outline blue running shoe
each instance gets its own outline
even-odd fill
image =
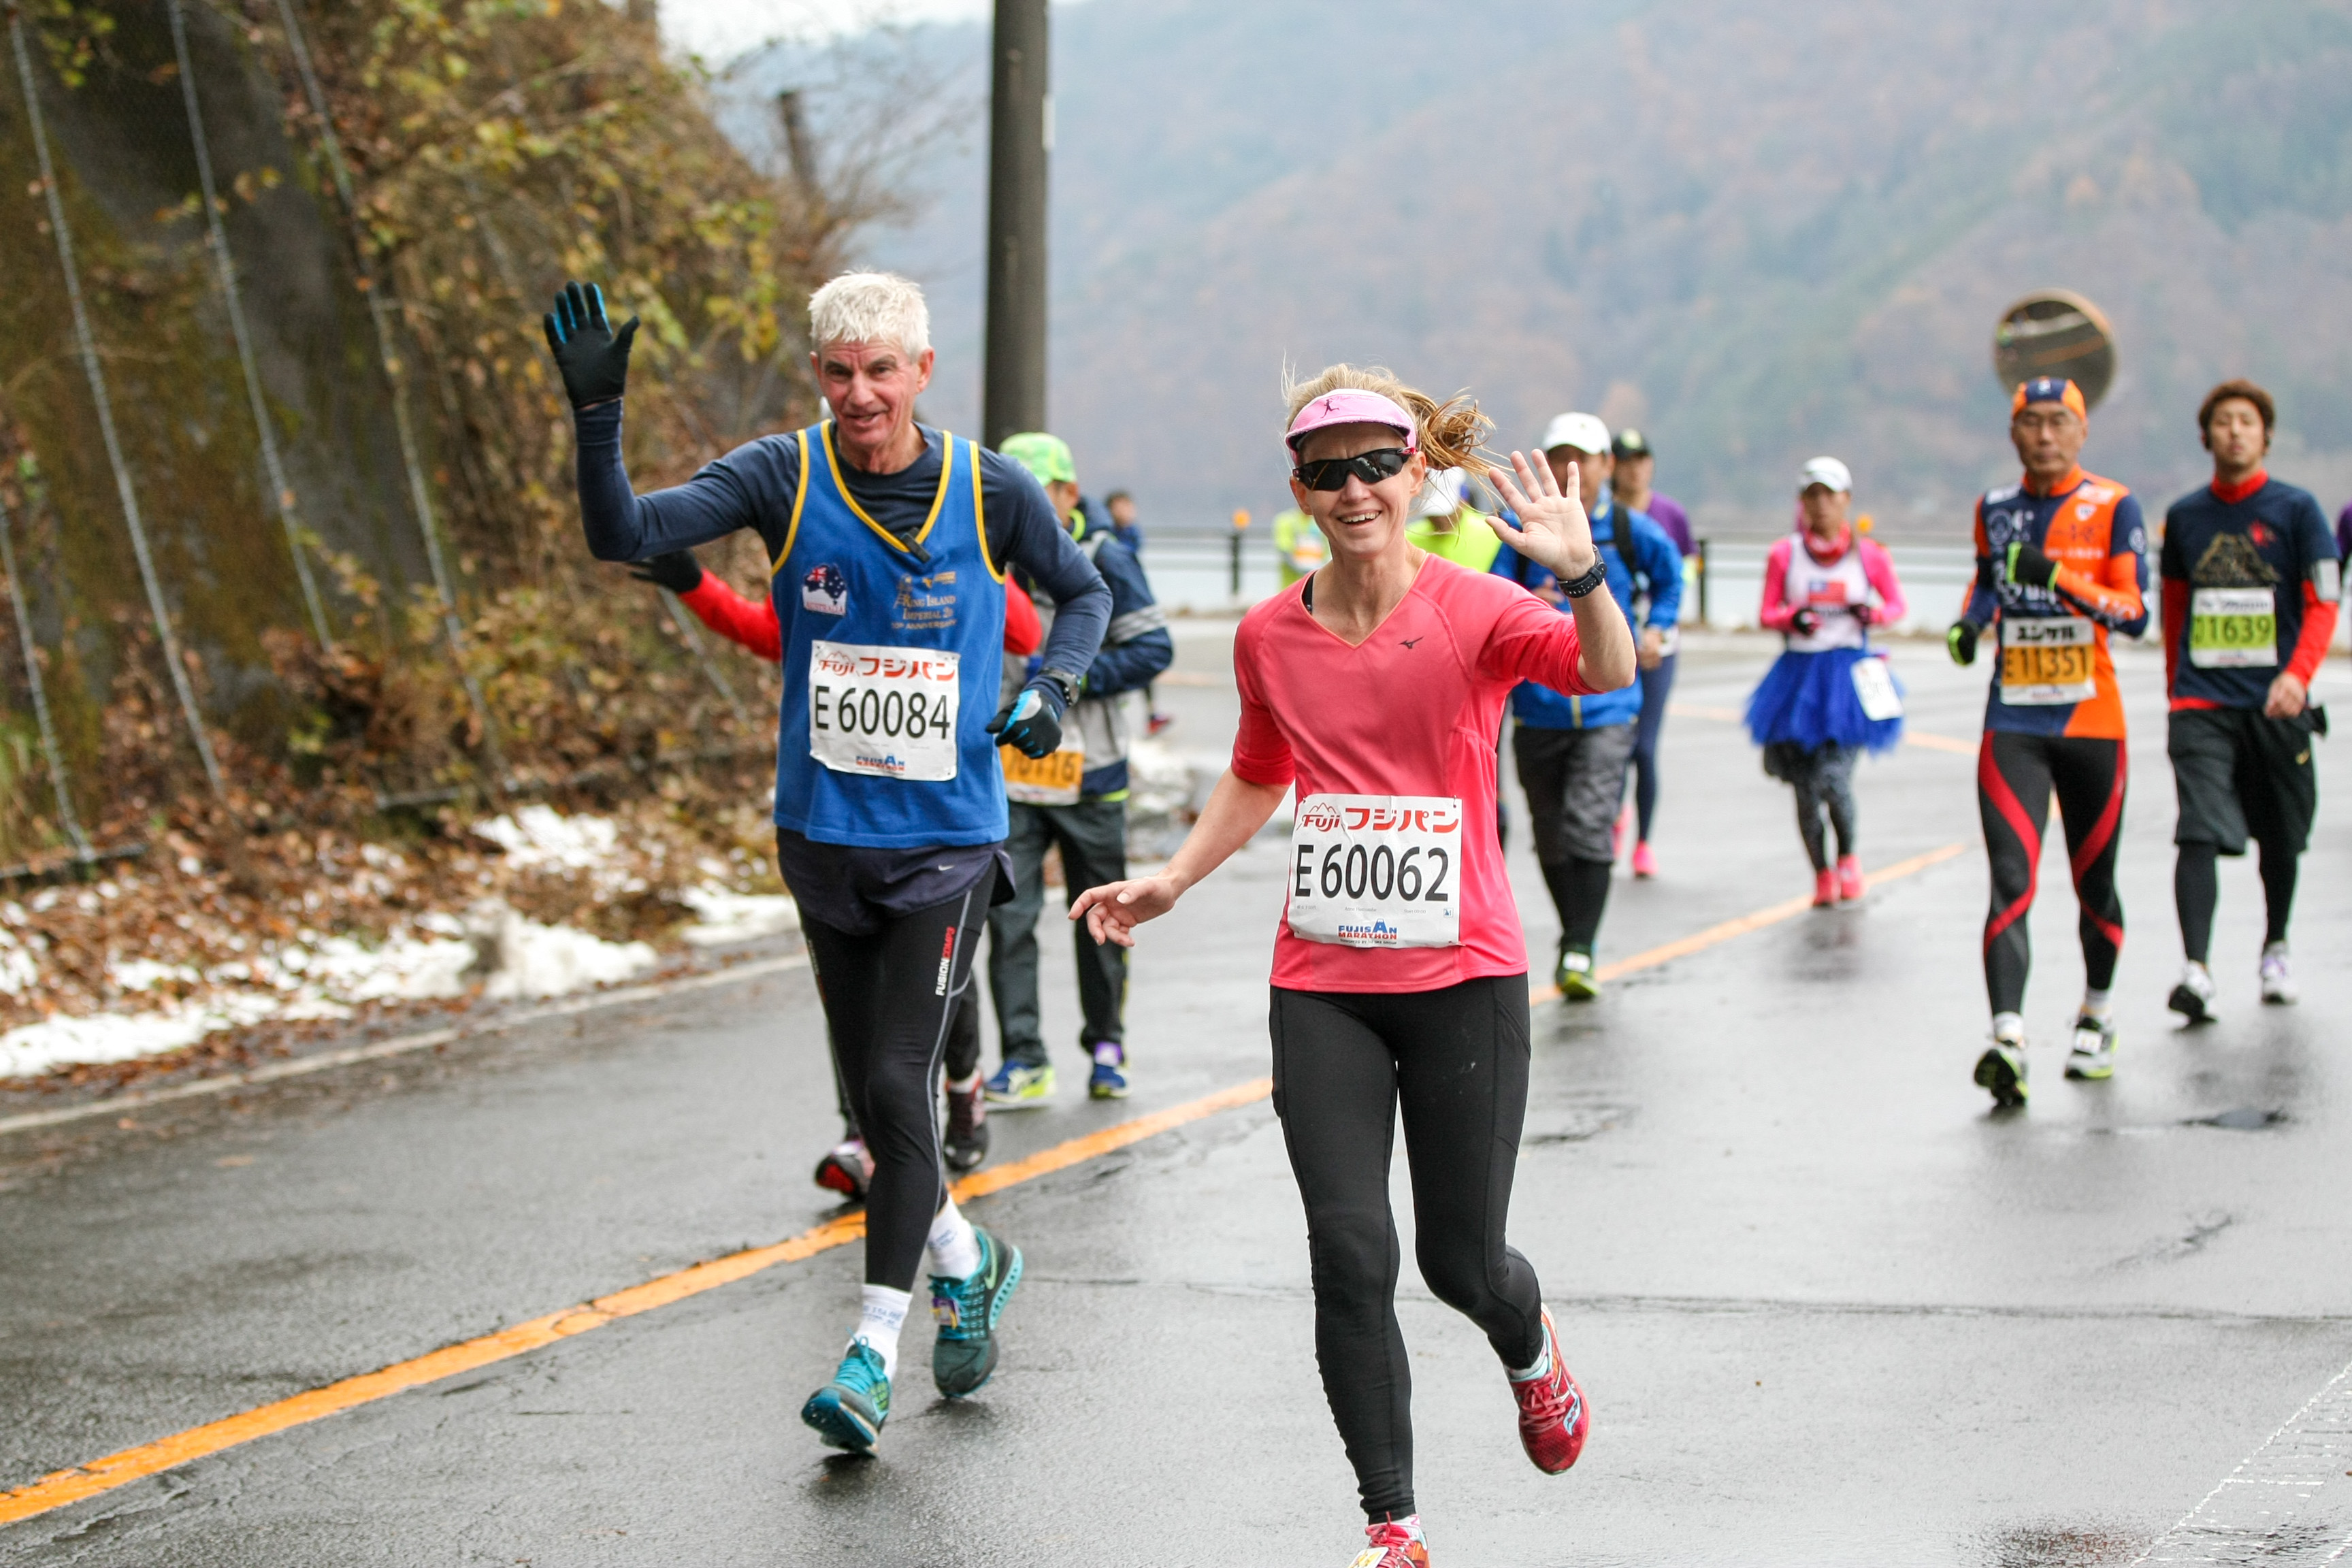
[[[890,1401],[890,1384],[881,1355],[861,1339],[851,1342],[832,1381],[813,1394],[803,1407],[802,1419],[829,1446],[859,1455],[872,1452],[887,1415]]]
[[[1126,1064],[1123,1044],[1105,1041],[1097,1043],[1092,1048],[1094,1063],[1088,1085],[1090,1098],[1097,1100],[1124,1099],[1130,1093],[1129,1082],[1124,1070]]]
[[[1055,1070],[1049,1063],[1029,1063],[1007,1059],[987,1081],[985,1088],[986,1103],[1007,1110],[1037,1108],[1050,1101],[1055,1087]]]
[[[992,1374],[999,1354],[993,1331],[1024,1271],[1021,1250],[999,1240],[984,1228],[973,1227],[981,1248],[981,1266],[962,1279],[933,1275],[930,1279],[933,1314],[938,1326],[933,1356],[935,1384],[943,1397],[960,1397],[977,1392]]]

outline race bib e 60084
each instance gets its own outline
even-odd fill
[[[958,773],[959,656],[953,652],[815,641],[812,644],[810,668],[810,755],[831,771],[916,781],[951,781]]]
[[[1307,940],[1366,948],[1458,946],[1463,805],[1458,798],[1318,794],[1299,803],[1293,830],[1288,921],[1293,934]]]
[[[2090,700],[2096,696],[2095,635],[2092,622],[2082,616],[2035,617],[2003,615],[1999,621],[2000,651],[2000,700],[2007,706],[2064,705]]]
[[[2190,665],[2200,668],[2273,667],[2278,663],[2275,595],[2271,588],[2200,588],[2192,590],[2189,648]]]

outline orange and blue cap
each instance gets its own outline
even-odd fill
[[[2012,397],[2012,418],[2031,404],[2057,403],[2071,410],[2079,418],[2087,422],[2087,405],[2080,388],[2073,380],[2064,378],[2037,377],[2019,384]]]

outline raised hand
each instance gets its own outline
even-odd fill
[[[571,281],[556,298],[554,310],[543,318],[544,331],[572,405],[578,410],[622,397],[625,391],[630,348],[640,321],[634,315],[615,331],[609,323],[600,287]]]
[[[1131,948],[1135,945],[1134,928],[1142,922],[1168,912],[1176,903],[1180,892],[1173,879],[1162,877],[1127,879],[1087,889],[1071,903],[1070,919],[1084,919],[1094,941]]]
[[[1598,559],[1588,520],[1581,503],[1577,467],[1571,464],[1565,493],[1546,462],[1531,462],[1516,449],[1510,454],[1510,469],[1494,468],[1490,476],[1509,510],[1518,520],[1516,527],[1504,516],[1490,520],[1497,533],[1520,554],[1546,568],[1566,583],[1584,576]]]

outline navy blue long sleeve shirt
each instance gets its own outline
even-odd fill
[[[709,463],[683,484],[642,496],[634,494],[621,454],[622,404],[616,400],[576,412],[577,468],[583,529],[592,555],[604,561],[631,562],[712,542],[742,528],[760,533],[771,561],[782,550],[799,476],[799,447],[793,435],[763,436]],[[1063,530],[1044,491],[1024,468],[993,451],[981,450],[981,482],[990,554],[998,563],[1018,565],[1057,605],[1042,654],[1042,668],[1084,677],[1092,666],[1112,615],[1113,595],[1093,565]],[[918,426],[925,451],[910,467],[889,474],[869,474],[844,461],[842,475],[854,498],[877,523],[903,539],[913,538],[928,517],[938,488],[945,440],[939,431]]]

